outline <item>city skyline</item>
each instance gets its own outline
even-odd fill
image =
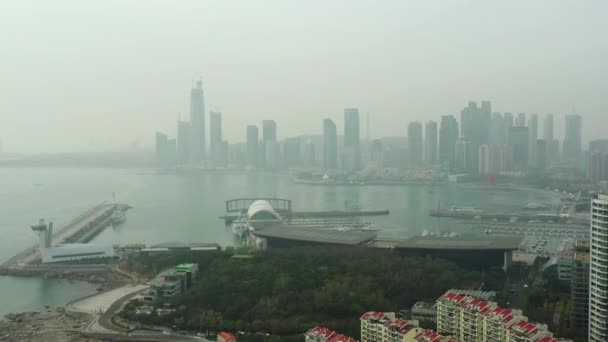
[[[134,26],[131,18],[141,14],[139,2],[123,1],[119,7],[103,3],[89,5],[63,0],[31,6],[28,2],[8,2],[0,26],[5,46],[0,81],[4,99],[0,107],[1,133],[5,151],[26,153],[126,149],[133,145],[152,147],[151,132],[161,128],[174,136],[175,120],[189,117],[188,89],[199,76],[204,76],[206,107],[224,113],[225,140],[242,141],[242,124],[272,118],[282,127],[279,138],[323,131],[318,122],[328,116],[340,126],[343,107],[358,107],[363,119],[369,114],[372,127],[371,138],[401,135],[408,122],[436,120],[443,115],[454,115],[470,99],[489,99],[500,112],[556,113],[556,136],[562,136],[563,115],[574,111],[583,115],[585,141],[602,137],[602,121],[605,117],[604,82],[608,75],[602,58],[608,49],[601,36],[607,25],[603,19],[608,3],[560,3],[544,0],[523,7],[515,3],[491,4],[482,1],[429,3],[351,1],[347,4],[312,1],[291,6],[272,0],[259,4],[202,3],[186,0],[178,6],[152,2],[148,6],[146,19]],[[150,20],[158,15],[163,21]]]

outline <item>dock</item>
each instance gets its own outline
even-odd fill
[[[66,243],[85,243],[91,240],[104,229],[111,225],[112,214],[117,210],[128,210],[130,206],[123,204],[112,204],[102,203],[78,216],[65,226],[53,234],[51,244],[54,247]],[[30,267],[39,263],[41,258],[39,245],[35,245],[26,249],[0,265],[0,274],[9,274],[13,271],[18,271]]]
[[[576,217],[570,215],[548,214],[515,213],[486,212],[479,210],[469,211],[471,210],[431,210],[428,215],[435,217],[442,217],[460,219],[467,219],[510,222],[528,222],[533,221],[546,223],[567,224],[572,224],[588,226],[589,222],[588,219]]]

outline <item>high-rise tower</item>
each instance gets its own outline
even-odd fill
[[[204,113],[205,113],[204,104],[204,94],[203,90],[202,79],[196,81],[195,86],[191,91],[191,95],[190,112],[191,118],[190,122],[191,126],[190,136],[191,134],[192,143],[190,151],[190,156],[193,161],[199,162],[205,159],[206,147],[205,122]]]
[[[590,342],[603,342],[608,341],[608,195],[599,194],[594,197],[592,201],[591,226],[591,251],[590,274],[589,303],[589,335],[588,337]]]
[[[344,111],[344,147],[343,164],[345,169],[351,171],[358,170],[361,164],[360,133],[360,123],[359,110],[356,108],[346,108]]]
[[[330,119],[328,118],[323,121],[324,142],[323,151],[323,166],[326,171],[330,170],[337,169],[337,129],[335,123]]]

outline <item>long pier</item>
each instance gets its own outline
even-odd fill
[[[492,213],[480,211],[450,210],[431,210],[428,215],[435,217],[443,217],[461,219],[467,219],[514,222],[524,222],[535,221],[562,224],[567,224],[588,225],[589,221],[586,219],[569,215],[545,214],[515,213]]]
[[[127,204],[112,204],[102,203],[78,216],[65,226],[53,234],[51,245],[54,247],[64,243],[85,243],[90,241],[98,234],[111,224],[112,214],[117,210],[126,210],[130,208]],[[39,245],[35,245],[26,249],[0,265],[0,274],[9,274],[15,271],[31,268],[31,266],[39,263],[41,256]]]

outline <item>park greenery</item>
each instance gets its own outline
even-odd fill
[[[166,268],[182,262],[193,262],[199,265],[200,275],[190,290],[180,296],[170,299],[171,304],[178,309],[175,313],[164,316],[136,316],[132,310],[123,311],[123,316],[146,324],[170,326],[174,325],[179,329],[198,331],[227,331],[262,332],[284,337],[299,335],[318,324],[354,337],[359,338],[359,317],[366,311],[396,311],[410,307],[419,300],[433,301],[450,288],[464,288],[475,289],[484,283],[484,289],[501,291],[505,283],[505,277],[501,269],[483,270],[466,270],[446,260],[428,258],[404,257],[390,252],[363,248],[308,247],[277,250],[251,254],[245,258],[241,252],[230,249],[219,252],[196,253],[149,256],[144,255],[130,258],[124,266],[141,274],[151,276]]]

